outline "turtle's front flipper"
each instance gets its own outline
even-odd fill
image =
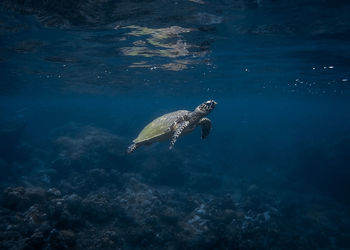
[[[207,118],[204,118],[200,119],[198,124],[201,126],[202,130],[202,134],[201,138],[204,139],[209,135],[211,128],[211,120]]]
[[[178,138],[186,127],[189,125],[189,121],[184,121],[180,123],[179,124],[172,137],[171,142],[169,148],[170,149],[172,149]]]
[[[134,143],[132,144],[128,147],[127,152],[129,154],[133,152],[137,147],[138,146]]]

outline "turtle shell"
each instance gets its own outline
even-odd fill
[[[166,134],[169,130],[168,130],[171,125],[178,119],[191,112],[184,110],[180,110],[174,112],[168,113],[162,116],[157,118],[150,123],[139,133],[138,137],[134,140],[132,141],[135,143],[139,143],[148,141],[154,139],[152,140],[157,140],[157,137],[160,137]]]

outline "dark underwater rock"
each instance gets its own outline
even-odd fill
[[[93,168],[79,174],[71,170],[70,175],[64,179],[65,185],[47,188],[23,187],[13,187],[5,189],[1,195],[0,218],[0,249],[163,249],[165,245],[171,249],[289,249],[345,248],[350,245],[347,240],[350,230],[350,222],[344,209],[336,206],[333,202],[322,197],[312,196],[312,199],[305,194],[280,192],[280,194],[268,192],[261,184],[247,183],[223,193],[209,194],[205,191],[199,192],[194,189],[171,189],[165,186],[160,187],[149,184],[143,176],[136,173],[132,174],[120,173],[116,170],[100,168]],[[114,179],[119,182],[115,186]]]
[[[125,183],[124,176],[119,171],[112,169],[93,169],[89,170],[85,173],[81,173],[77,172],[72,169],[72,172],[68,172],[66,178],[62,176],[56,177],[57,186],[59,187],[62,192],[67,193],[76,193],[83,196],[92,191],[97,190],[104,187],[105,188],[113,189],[118,188],[118,189],[122,188]]]
[[[18,210],[22,211],[26,209],[30,206],[38,202],[43,202],[45,199],[46,194],[44,189],[38,188],[29,188],[19,187],[15,187],[13,188],[8,188],[4,190],[2,197],[2,203],[4,207],[14,210]]]
[[[11,242],[15,249],[115,249],[119,248],[126,249],[136,248],[161,249],[165,244],[173,249],[187,248],[204,249],[253,249],[260,248],[265,249],[291,247],[296,249],[318,247],[314,242],[327,239],[316,233],[326,229],[332,237],[341,228],[334,225],[337,214],[330,215],[328,210],[319,210],[326,206],[316,207],[306,207],[293,209],[287,214],[285,209],[279,205],[281,201],[270,199],[268,194],[261,191],[257,192],[259,188],[250,186],[246,197],[242,197],[238,203],[236,196],[230,194],[215,196],[191,193],[184,193],[171,189],[156,189],[143,183],[143,179],[136,175],[124,175],[125,184],[123,189],[101,189],[89,193],[82,197],[76,194],[62,195],[60,190],[53,188],[46,190],[27,189],[22,187],[8,189],[3,195],[3,200],[15,200],[17,204],[21,204],[22,211],[15,206],[6,206],[7,212],[0,208],[0,246],[7,248]],[[300,227],[307,227],[303,233],[309,239],[313,239],[314,243],[295,238],[302,232]],[[251,202],[248,196],[259,196],[260,202],[256,209]],[[31,204],[26,197],[31,197],[39,203]],[[293,225],[290,220],[294,220],[294,226],[284,231],[286,225]],[[326,247],[330,243],[324,242]],[[347,245],[343,242],[338,244]]]
[[[59,190],[55,188],[51,188],[47,190],[47,194],[48,196],[57,197],[55,198],[61,197],[62,194],[61,194],[60,190]]]
[[[43,233],[41,232],[34,232],[30,237],[26,239],[25,244],[26,245],[22,248],[27,250],[34,249],[42,249],[45,243],[45,238]]]
[[[73,124],[71,127],[62,128],[62,132],[54,142],[54,150],[52,153],[53,163],[53,167],[59,171],[59,174],[66,174],[73,169],[79,171],[85,171],[102,166],[106,169],[114,169],[116,166],[116,161],[120,167],[126,162],[125,157],[125,151],[126,145],[122,138],[105,130],[89,126],[80,127]]]
[[[86,182],[90,189],[96,189],[103,186],[106,186],[106,184],[110,184],[111,186],[118,187],[122,187],[123,185],[123,179],[122,181],[123,176],[117,170],[111,169],[106,169],[108,170],[102,169],[92,169],[88,171],[87,176]]]
[[[105,222],[112,221],[118,214],[118,206],[116,206],[116,203],[112,201],[108,194],[106,195],[102,193],[98,193],[96,194],[91,194],[86,197],[82,202],[82,215],[85,219],[95,223],[99,223],[100,224]]]
[[[55,229],[52,229],[48,237],[47,242],[48,240],[48,246],[47,244],[48,249],[58,249],[56,250],[63,249],[72,249],[72,247],[74,247],[76,239],[75,238],[75,234],[73,231],[69,230],[61,230],[59,231]]]

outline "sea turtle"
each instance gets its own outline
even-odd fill
[[[162,116],[157,118],[147,125],[140,133],[137,138],[133,140],[133,144],[129,145],[127,152],[130,153],[142,145],[149,145],[155,142],[167,140],[171,139],[171,141],[169,149],[172,149],[178,137],[193,131],[199,124],[202,129],[202,139],[204,139],[208,136],[211,129],[211,121],[206,117],[215,107],[217,103],[213,100],[209,100],[201,104],[192,112],[185,110],[179,110],[174,112],[168,113]]]

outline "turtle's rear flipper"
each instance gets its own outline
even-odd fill
[[[189,121],[185,121],[181,122],[178,126],[178,127],[175,131],[172,137],[172,139],[169,147],[170,151],[174,146],[174,145],[176,142],[178,138],[186,127],[189,125]]]
[[[202,129],[202,133],[201,138],[204,139],[209,135],[211,128],[211,120],[207,118],[203,118],[199,121],[199,125],[200,125]]]
[[[134,143],[132,144],[128,147],[127,152],[129,154],[133,152],[137,147],[138,146]]]

